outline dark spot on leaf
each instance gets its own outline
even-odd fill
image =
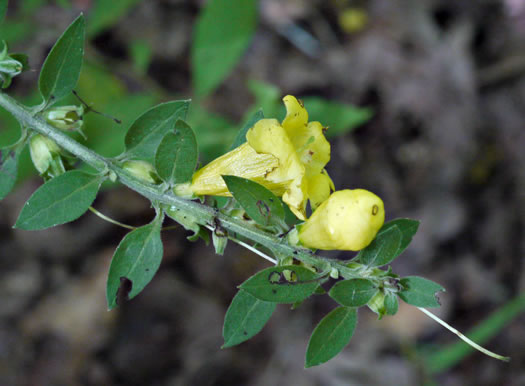
[[[243,331],[243,333],[246,337],[248,335],[247,331]]]
[[[293,251],[293,254],[296,255],[299,253],[297,251]]]
[[[270,216],[271,212],[269,207],[266,202],[262,201],[263,200],[258,200],[256,204],[259,210],[260,214],[268,220]]]
[[[379,207],[377,205],[373,205],[372,210],[372,215],[374,215],[374,216],[378,213]]]
[[[149,268],[146,268],[145,271],[148,272],[150,271]]]
[[[120,285],[117,291],[116,296],[116,304],[120,306],[121,305],[125,302],[129,300],[129,293],[131,292],[133,284],[131,280],[125,277],[120,277]]]
[[[277,290],[276,289],[272,289],[272,293],[275,294],[277,293]]]

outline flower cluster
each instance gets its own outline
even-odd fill
[[[231,196],[223,179],[222,175],[233,175],[253,180],[269,189],[283,200],[297,217],[305,222],[298,227],[298,237],[301,244],[310,248],[325,249],[359,250],[367,246],[374,238],[384,221],[384,208],[382,200],[372,193],[362,189],[338,191],[332,194],[334,186],[324,167],[330,161],[330,145],[324,135],[324,129],[320,122],[308,122],[308,113],[301,102],[291,95],[283,98],[287,113],[281,124],[275,119],[261,119],[246,133],[246,143],[216,159],[196,172],[189,187],[191,193],[198,196],[205,195]],[[308,200],[313,213],[307,220],[306,208]]]

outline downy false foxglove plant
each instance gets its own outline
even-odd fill
[[[190,101],[182,100],[160,104],[143,113],[129,128],[125,139],[126,151],[118,157],[110,159],[99,155],[68,136],[65,132],[82,130],[84,114],[90,111],[82,106],[52,107],[55,103],[72,92],[77,83],[82,63],[84,39],[84,19],[81,14],[58,40],[46,59],[40,73],[39,86],[42,104],[31,107],[25,106],[0,91],[0,105],[17,119],[22,127],[19,142],[0,150],[0,200],[14,187],[19,156],[24,146],[29,146],[33,164],[45,181],[23,207],[14,227],[26,230],[39,230],[73,221],[89,210],[115,224],[91,206],[104,180],[118,181],[151,201],[157,213],[153,221],[128,233],[117,248],[110,266],[107,283],[107,300],[109,309],[137,296],[153,277],[161,262],[163,251],[160,235],[164,218],[168,216],[192,232],[189,240],[208,239],[210,231],[216,252],[223,254],[228,241],[238,243],[271,262],[272,266],[255,274],[241,285],[226,313],[223,331],[224,347],[234,346],[251,338],[261,330],[278,304],[298,305],[314,294],[327,294],[338,304],[316,327],[310,339],[306,354],[306,367],[322,364],[338,354],[350,340],[356,326],[358,308],[367,306],[381,317],[396,314],[399,299],[420,309],[485,354],[504,360],[509,359],[485,350],[437,318],[424,308],[440,306],[435,293],[445,290],[438,284],[418,276],[400,277],[387,266],[407,248],[418,228],[418,221],[401,218],[384,223],[385,209],[382,199],[365,189],[337,190],[324,168],[330,159],[330,146],[321,123],[308,121],[308,112],[299,100],[289,95],[283,98],[287,113],[282,122],[256,114],[239,133],[230,151],[197,171],[198,151],[195,135],[185,120]],[[0,54],[0,79],[4,88],[27,67],[25,56],[8,54],[6,43]],[[345,261],[327,258],[315,253],[316,249],[360,251],[353,259]],[[73,169],[79,159],[97,171],[93,174]],[[201,200],[205,196],[228,196],[226,203],[219,206],[216,200]],[[307,214],[308,201],[312,212]]]

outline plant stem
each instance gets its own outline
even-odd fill
[[[222,213],[215,209],[202,204],[175,196],[172,192],[165,192],[158,186],[141,181],[129,173],[111,160],[100,155],[79,143],[61,131],[50,125],[37,115],[33,114],[30,109],[4,93],[0,92],[0,105],[8,111],[19,121],[22,126],[27,127],[54,140],[59,146],[102,173],[115,172],[120,182],[153,202],[169,205],[196,218],[198,223],[202,225],[212,225],[217,220],[222,227],[230,232],[234,237],[241,236],[287,256],[291,256],[305,263],[319,267],[328,264],[334,265],[343,272],[351,270],[335,260],[331,260],[314,254],[308,250],[291,246],[285,240],[257,228],[245,222]]]

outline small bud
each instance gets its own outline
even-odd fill
[[[368,301],[367,305],[371,310],[377,314],[380,320],[386,313],[385,304],[385,295],[383,291],[379,291]]]
[[[60,149],[56,143],[52,140],[40,134],[36,134],[31,138],[30,143],[30,152],[32,161],[39,174],[44,175],[50,168],[51,163],[55,158],[59,157]]]
[[[61,130],[70,131],[78,131],[84,136],[81,130],[83,123],[84,106],[58,106],[50,109],[44,112],[44,117],[48,123],[57,128]]]
[[[180,184],[176,184],[173,188],[173,192],[175,195],[180,197],[189,199],[194,198],[194,194],[191,188],[191,183],[182,183]]]
[[[137,178],[141,180],[152,184],[156,184],[160,183],[160,179],[155,171],[154,167],[148,162],[140,160],[130,160],[123,163],[122,168]]]
[[[228,239],[227,237],[218,235],[216,231],[212,232],[212,239],[216,254],[220,255],[222,256],[227,245]]]
[[[13,77],[20,74],[23,70],[23,64],[18,61],[9,57],[5,59],[0,61],[0,72],[7,74]]]

